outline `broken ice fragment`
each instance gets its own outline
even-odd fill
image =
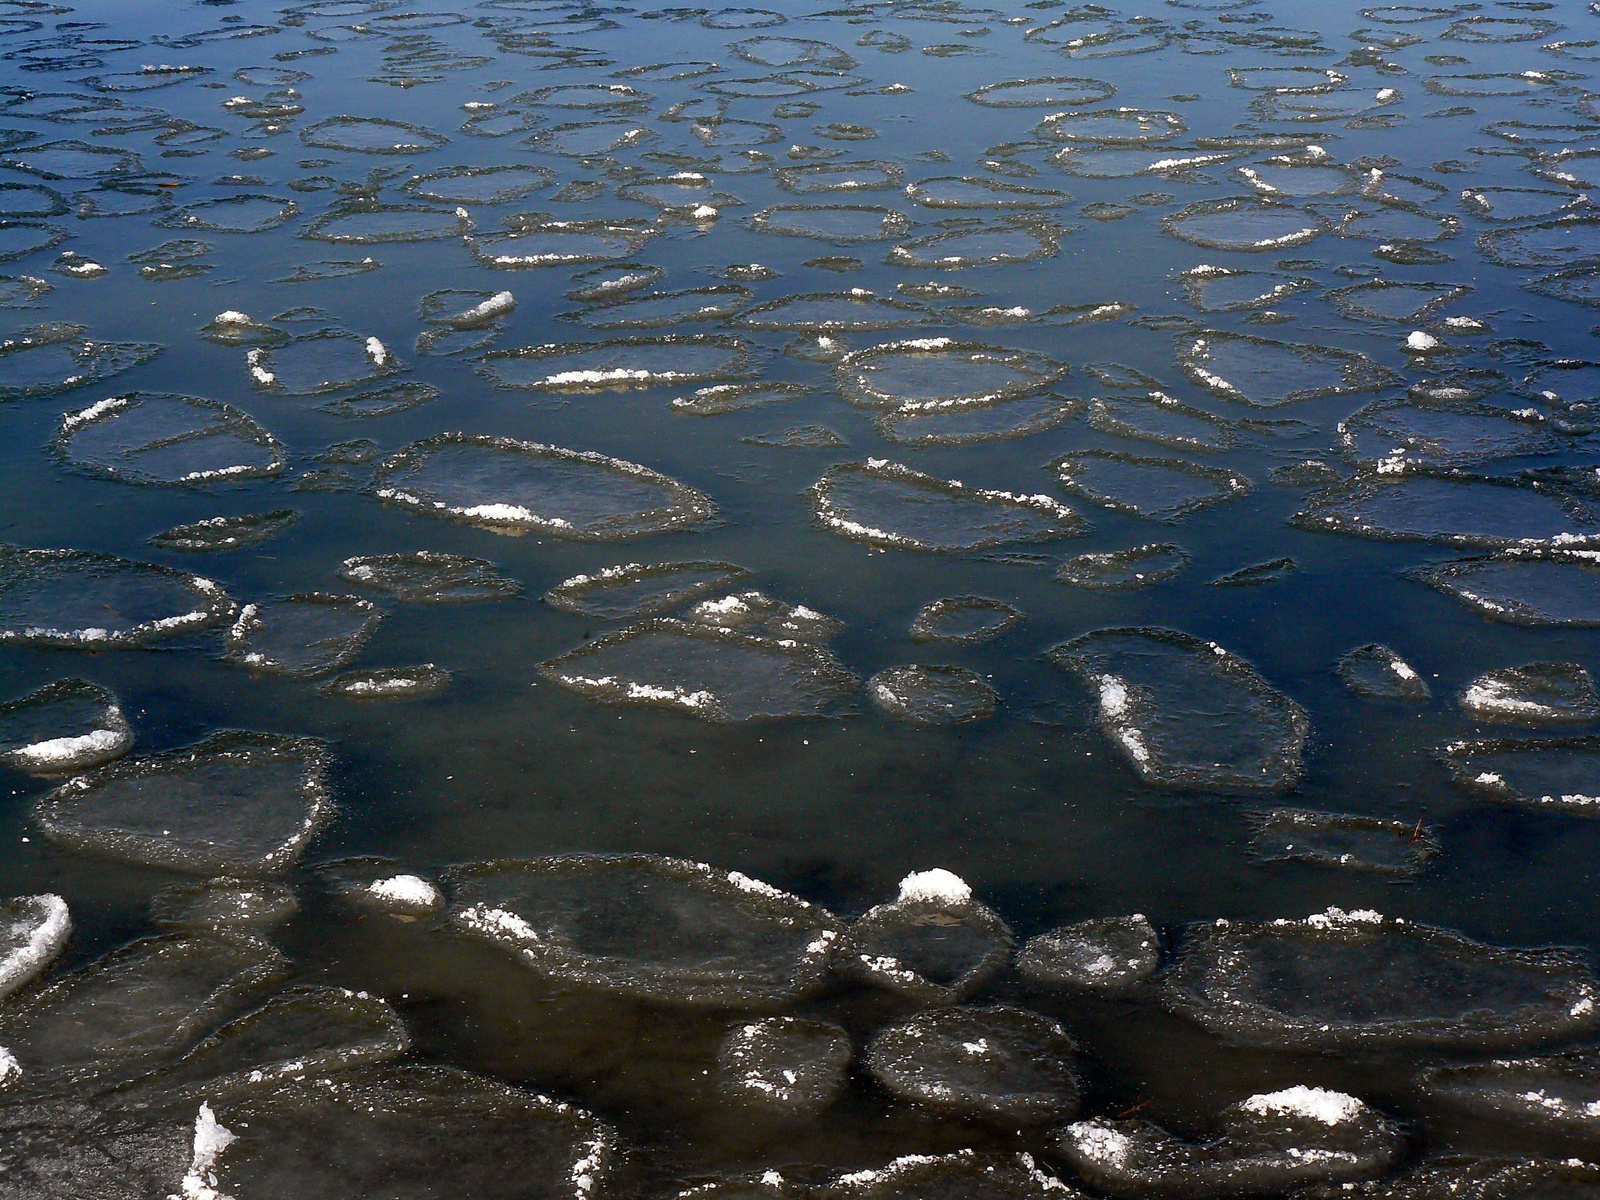
[[[615,620],[657,615],[748,578],[750,571],[734,564],[718,562],[671,562],[647,565],[635,563],[612,566],[567,578],[544,594],[544,602],[561,611]]]
[[[873,676],[864,685],[873,704],[887,716],[913,725],[944,726],[986,719],[994,714],[998,701],[998,692],[980,676],[960,666],[907,664],[884,669]]]
[[[1470,715],[1485,721],[1532,725],[1581,724],[1600,719],[1600,700],[1589,672],[1576,664],[1567,662],[1537,662],[1489,671],[1473,680],[1459,696],[1460,707]]]
[[[488,560],[424,550],[415,552],[359,556],[346,559],[339,569],[339,575],[348,582],[388,593],[401,602],[427,604],[473,602],[505,598],[521,593],[521,584],[502,575],[496,564]]]
[[[847,1070],[852,1057],[850,1039],[843,1029],[828,1023],[791,1016],[778,1016],[738,1024],[731,1028],[717,1050],[717,1089],[740,1106],[779,1119],[800,1120],[811,1118],[833,1103],[845,1087]]]
[[[1420,822],[1296,809],[1275,809],[1252,814],[1251,854],[1261,862],[1290,861],[1378,873],[1399,881],[1419,875],[1440,850],[1436,831]]]
[[[55,680],[17,699],[0,705],[0,762],[33,775],[47,776],[71,774],[109,763],[123,756],[133,744],[133,733],[115,696],[106,688],[82,679]]]
[[[62,950],[73,929],[66,902],[54,893],[0,898],[0,1001],[13,994],[41,973]],[[0,1072],[0,1087],[4,1084],[5,1072]]]
[[[1053,929],[1027,940],[1017,958],[1017,967],[1023,977],[1036,986],[1070,988],[1082,991],[1110,993],[1129,991],[1154,974],[1161,961],[1158,933],[1143,914],[1093,919]]]
[[[187,552],[206,553],[238,549],[261,543],[286,531],[299,522],[301,515],[297,510],[284,509],[233,517],[216,517],[189,524],[176,526],[150,537],[151,544],[161,549]]]
[[[304,678],[332,671],[352,660],[370,638],[383,614],[372,602],[356,597],[316,592],[286,596],[243,605],[225,640],[224,656],[254,672]]]
[[[1008,631],[1025,619],[1021,611],[1001,601],[977,596],[943,597],[924,606],[913,621],[909,631],[912,641],[948,641],[963,644],[976,644],[987,641]]]
[[[1380,643],[1372,643],[1349,651],[1338,662],[1337,673],[1355,694],[1373,698],[1424,701],[1432,697],[1429,685],[1397,652]]]

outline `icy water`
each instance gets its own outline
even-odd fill
[[[712,1197],[793,1200],[1279,1196],[1600,1197],[1600,1016],[1594,967],[1600,800],[1600,316],[1600,10],[1574,1],[1359,8],[1342,0],[1167,0],[1147,7],[938,1],[709,9],[501,0],[0,4],[0,873],[0,1198]]]

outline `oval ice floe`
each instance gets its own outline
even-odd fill
[[[1327,220],[1311,210],[1270,200],[1230,198],[1192,204],[1161,221],[1163,230],[1191,244],[1210,249],[1257,252],[1279,251],[1306,244],[1332,227]]]
[[[739,1023],[722,1040],[717,1051],[717,1090],[742,1108],[788,1121],[811,1118],[833,1103],[844,1089],[852,1054],[849,1036],[837,1025],[795,1016],[780,1016]]]
[[[158,343],[102,342],[83,337],[85,327],[73,324],[51,323],[23,329],[0,342],[0,401],[51,396],[102,380],[152,360],[163,349]]]
[[[138,648],[221,623],[235,608],[219,584],[184,571],[84,551],[24,549],[0,545],[0,644],[43,646],[96,650]]]
[[[888,717],[908,724],[924,726],[948,726],[986,719],[993,716],[999,699],[997,692],[983,677],[962,666],[907,664],[884,669],[867,680],[866,691],[874,706]]]
[[[0,762],[33,775],[48,776],[71,774],[100,766],[124,756],[133,743],[133,732],[115,695],[102,686],[79,678],[58,679],[0,706]]]
[[[927,306],[913,302],[879,297],[863,288],[845,292],[824,292],[799,294],[747,308],[729,322],[735,327],[754,331],[781,332],[795,331],[828,333],[877,331],[929,323],[936,315]]]
[[[694,1007],[768,1009],[785,1006],[822,988],[839,925],[831,913],[738,872],[720,871],[701,863],[643,855],[573,855],[560,857],[466,865],[447,873],[451,925],[467,936],[505,950],[536,973],[558,983],[621,996]]]
[[[1156,931],[1144,914],[1121,917],[1096,918],[1053,929],[1027,940],[1017,958],[1017,969],[1028,982],[1038,987],[1071,989],[1084,992],[1109,994],[1130,991],[1155,973],[1161,962],[1160,942]]]
[[[449,142],[446,137],[420,127],[385,118],[337,115],[301,129],[300,138],[305,145],[321,148],[354,152],[392,155],[416,154],[439,148]]]
[[[1190,554],[1180,546],[1168,543],[1142,545],[1124,550],[1086,553],[1075,557],[1062,564],[1055,574],[1056,581],[1072,586],[1094,590],[1110,590],[1145,587],[1172,577],[1184,569],[1191,560]]]
[[[444,434],[409,446],[377,467],[372,493],[385,503],[506,533],[537,533],[579,540],[607,540],[634,537],[690,526],[710,519],[716,509],[709,497],[649,468],[599,454],[482,435]]]
[[[1113,84],[1093,78],[1072,76],[1046,76],[1003,81],[983,85],[965,97],[986,107],[999,108],[1054,107],[1070,109],[1079,108],[1109,99],[1117,91]]]
[[[1421,822],[1353,814],[1282,808],[1251,814],[1250,856],[1257,862],[1297,862],[1354,871],[1370,872],[1399,882],[1417,877],[1440,851],[1436,831]]]
[[[989,405],[1044,390],[1068,374],[1068,366],[1036,353],[939,337],[891,342],[847,354],[835,368],[839,390],[854,404],[905,411],[946,409],[970,405]]]
[[[842,536],[876,546],[929,551],[979,550],[1015,542],[1047,541],[1080,535],[1086,526],[1081,516],[1049,496],[1020,494],[968,486],[957,481],[944,480],[886,460],[869,460],[832,467],[810,490],[812,509],[818,524]]]
[[[245,361],[252,383],[262,390],[301,396],[326,394],[358,386],[399,370],[399,363],[380,339],[328,330],[306,335],[280,346],[259,346],[247,351]]]
[[[1410,576],[1457,598],[1491,620],[1526,626],[1600,626],[1600,555],[1585,550],[1511,549],[1495,555],[1434,564],[1413,570]]]
[[[154,223],[162,227],[233,233],[258,233],[275,228],[299,213],[299,207],[292,200],[263,194],[243,193],[186,205]]]
[[[874,419],[876,429],[887,441],[906,446],[956,446],[1029,437],[1060,427],[1075,418],[1083,409],[1082,401],[1048,392],[1043,392],[984,404],[964,404],[955,407],[885,411]]]
[[[463,236],[470,232],[471,222],[466,210],[418,205],[397,205],[368,200],[351,200],[330,209],[305,226],[299,237],[338,244],[375,244],[435,241]]]
[[[544,219],[522,223],[508,233],[471,236],[468,240],[469,247],[483,265],[497,269],[534,269],[568,267],[607,262],[634,255],[662,231],[660,227],[638,222],[605,219],[574,221]]]
[[[1175,459],[1142,457],[1114,452],[1090,450],[1071,453],[1051,464],[1062,487],[1112,510],[1160,520],[1177,521],[1201,509],[1248,495],[1254,487],[1250,480],[1236,472]]]
[[[1370,643],[1349,651],[1339,659],[1336,670],[1339,676],[1354,693],[1370,698],[1424,701],[1431,698],[1431,689],[1421,675],[1394,650],[1380,643]]]
[[[1105,146],[1132,146],[1166,142],[1181,136],[1186,130],[1186,124],[1177,114],[1127,107],[1106,109],[1069,110],[1046,117],[1037,128],[1042,136],[1056,141]]]
[[[738,379],[748,375],[754,360],[748,343],[728,335],[683,334],[615,339],[598,342],[561,343],[491,351],[481,358],[479,372],[502,386],[547,391],[616,391],[676,384],[707,383]]]
[[[1600,815],[1600,737],[1580,737],[1525,739],[1484,739],[1451,742],[1438,755],[1454,782],[1469,794],[1492,801],[1534,809],[1557,811],[1584,816]]]
[[[1286,790],[1298,781],[1309,720],[1300,705],[1274,688],[1248,663],[1215,644],[1171,629],[1124,628],[1095,631],[1052,648],[1047,655],[1055,664],[1075,674],[1097,698],[1096,723],[1143,781],[1157,786],[1211,791]]]
[[[1144,396],[1118,396],[1096,397],[1089,402],[1087,419],[1090,426],[1104,433],[1153,442],[1167,447],[1204,453],[1235,448],[1243,439],[1234,424],[1205,411],[1182,403],[1162,392],[1152,392]]]
[[[383,614],[373,603],[358,597],[315,592],[285,596],[243,605],[225,638],[224,657],[254,672],[305,678],[332,671],[352,660],[369,640]]]
[[[904,236],[912,228],[909,218],[895,210],[875,205],[810,205],[787,204],[773,206],[753,214],[749,219],[750,226],[761,232],[813,239],[844,245],[891,239]]]
[[[558,610],[613,620],[622,620],[661,614],[742,581],[751,574],[745,567],[723,562],[671,562],[646,565],[637,563],[617,565],[570,577],[545,593],[543,602]]]
[[[99,401],[83,410],[65,415],[56,444],[58,452],[75,468],[130,483],[189,486],[272,477],[282,472],[287,458],[281,445],[248,415],[228,405],[189,396],[136,392]]]
[[[895,266],[943,269],[959,269],[1027,263],[1059,254],[1062,230],[1040,219],[1019,217],[1004,223],[937,234],[896,245],[884,259]]]
[[[454,205],[461,204],[496,205],[520,198],[555,183],[555,173],[545,166],[514,164],[488,167],[455,167],[410,177],[402,187],[405,192],[426,202]]]
[[[1009,631],[1024,620],[1024,614],[1016,608],[1002,601],[979,596],[957,596],[941,598],[926,605],[918,612],[909,629],[910,638],[916,642],[945,641],[960,644],[980,644]]]
[[[600,331],[663,328],[708,321],[719,321],[735,316],[746,306],[752,294],[749,288],[736,284],[718,284],[672,292],[649,292],[634,294],[607,304],[562,315]]]
[[[402,603],[432,604],[473,602],[500,599],[520,594],[521,584],[500,574],[497,565],[488,560],[425,550],[412,552],[358,556],[347,559],[339,567],[339,575],[346,581],[387,593]]]
[[[1192,380],[1222,397],[1260,407],[1273,407],[1323,397],[1377,390],[1399,380],[1395,374],[1359,352],[1314,345],[1302,345],[1244,335],[1207,330],[1180,344],[1180,364]]]

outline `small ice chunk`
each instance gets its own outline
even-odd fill
[[[392,911],[407,915],[422,915],[434,912],[442,906],[444,900],[437,888],[430,882],[414,874],[399,874],[373,881],[366,889],[370,896]]]
[[[970,903],[974,897],[970,886],[958,876],[944,868],[935,868],[925,871],[911,873],[901,880],[897,900],[902,903],[907,902],[962,906]]]

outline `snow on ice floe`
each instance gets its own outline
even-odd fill
[[[1355,694],[1371,698],[1423,701],[1431,698],[1431,690],[1425,679],[1393,649],[1379,643],[1371,643],[1349,651],[1339,659],[1336,670],[1339,676]]]
[[[1223,398],[1258,407],[1273,408],[1318,398],[1377,390],[1399,381],[1394,373],[1358,352],[1316,345],[1296,344],[1242,334],[1204,330],[1192,338],[1184,337],[1179,342],[1179,363],[1192,381]]]
[[[1470,716],[1483,721],[1537,726],[1588,723],[1600,718],[1600,703],[1591,674],[1578,664],[1567,662],[1535,662],[1488,671],[1473,679],[1459,695],[1457,704]]]
[[[999,699],[998,693],[983,677],[967,668],[951,665],[902,664],[881,670],[866,681],[866,691],[874,706],[888,717],[911,725],[948,726],[986,719],[994,715]]]
[[[268,599],[243,605],[225,637],[224,657],[253,672],[305,678],[330,672],[352,661],[371,637],[384,613],[370,601],[353,596],[314,592]]]
[[[1414,569],[1409,576],[1455,597],[1490,620],[1533,627],[1552,626],[1600,626],[1600,554],[1583,550],[1513,548],[1498,554],[1432,564]]]
[[[1483,799],[1530,808],[1561,811],[1576,815],[1600,815],[1600,737],[1576,737],[1525,739],[1478,739],[1449,742],[1438,755],[1455,783],[1468,793]]]
[[[285,450],[270,433],[247,414],[231,406],[195,397],[161,393],[133,393],[105,399],[64,417],[56,443],[57,452],[75,469],[129,483],[193,487],[275,477],[286,465]]]
[[[1118,1196],[1159,1196],[1180,1199],[1281,1193],[1305,1184],[1338,1183],[1381,1177],[1401,1157],[1405,1143],[1399,1126],[1355,1097],[1317,1087],[1298,1085],[1276,1092],[1253,1095],[1219,1113],[1217,1136],[1205,1141],[1185,1141],[1148,1120],[1095,1118],[1066,1126],[1054,1136],[1055,1151],[1092,1185]]]
[[[1081,535],[1086,526],[1082,518],[1062,503],[1044,494],[1028,495],[971,486],[929,475],[900,464],[872,459],[833,467],[810,489],[811,508],[819,525],[844,537],[878,547],[927,551],[966,551],[986,549],[1015,542],[1040,542]]]
[[[613,565],[568,578],[544,593],[544,602],[557,610],[616,620],[658,615],[744,580],[751,574],[746,568],[731,563],[690,561],[649,564],[633,563]]]
[[[106,687],[80,679],[58,679],[16,699],[0,704],[0,762],[30,774],[42,776],[65,775],[104,765],[125,755],[134,742],[133,732],[115,695]]]
[[[166,567],[77,550],[39,550],[0,546],[0,644],[42,646],[97,650],[139,648],[216,625],[234,614],[234,605],[219,585],[208,579]]]
[[[910,627],[909,634],[914,642],[947,642],[972,645],[988,641],[1010,630],[1026,618],[1020,610],[1002,601],[979,596],[951,596],[932,601],[919,610]]]
[[[16,992],[44,971],[64,947],[72,931],[72,924],[66,902],[54,893],[0,898],[0,1001]],[[0,1087],[4,1082],[4,1073],[0,1071]]]
[[[1144,587],[1171,578],[1183,570],[1192,559],[1183,547],[1169,543],[1152,543],[1123,550],[1085,553],[1068,560],[1059,567],[1055,576],[1057,581],[1071,586],[1093,590],[1112,590]]]
[[[1298,780],[1309,721],[1302,707],[1272,687],[1251,665],[1215,644],[1169,629],[1120,628],[1092,632],[1048,651],[1051,661],[1077,675],[1097,700],[1097,724],[1141,779],[1156,786],[1202,790],[1286,790]]]
[[[1087,450],[1070,453],[1050,464],[1063,488],[1112,510],[1174,523],[1199,510],[1248,496],[1255,486],[1248,478],[1236,472],[1175,459],[1139,456],[1110,451]]]
[[[599,454],[491,436],[443,434],[407,447],[378,466],[372,490],[378,500],[417,512],[511,534],[536,533],[570,540],[619,540],[700,524],[715,515],[711,498],[647,467]]]
[[[764,1009],[780,1008],[822,989],[840,925],[831,914],[792,895],[741,874],[682,860],[640,855],[571,855],[560,857],[470,865],[451,869],[444,882],[453,899],[448,921],[463,935],[498,946],[539,974],[560,983],[623,996],[698,1007]]]
[[[324,744],[314,739],[222,730],[193,745],[144,758],[127,759],[72,778],[38,801],[34,819],[52,842],[79,853],[195,874],[263,875],[277,873],[293,865],[335,810],[326,786],[327,756]]]
[[[1600,1065],[1592,1049],[1585,1048],[1547,1056],[1493,1060],[1483,1063],[1425,1068],[1415,1082],[1430,1104],[1535,1135],[1576,1136],[1591,1144],[1600,1128]]]
[[[1088,992],[1115,993],[1129,991],[1153,975],[1162,961],[1158,933],[1142,913],[1123,917],[1096,918],[1056,928],[1027,940],[1017,957],[1018,970],[1027,981],[1039,987],[1071,989]]]
[[[172,885],[155,894],[150,903],[151,919],[163,929],[180,932],[216,932],[264,930],[286,922],[299,912],[299,904],[293,888],[284,883],[261,879],[245,880],[227,876],[217,876],[203,881]]]
[[[1030,1154],[981,1154],[969,1149],[944,1155],[914,1154],[902,1156],[880,1167],[853,1171],[834,1180],[828,1193],[843,1200],[915,1200],[932,1196],[961,1196],[971,1200],[1084,1200],[1084,1194],[1041,1168]]]
[[[735,1023],[723,1038],[717,1050],[716,1086],[719,1092],[741,1108],[771,1119],[800,1121],[812,1118],[832,1104],[843,1093],[852,1056],[850,1038],[844,1030],[827,1022],[792,1016],[778,1016]]]
[[[1166,1001],[1171,1008],[1231,1043],[1303,1050],[1350,1050],[1407,1047],[1461,1048],[1512,1047],[1581,1036],[1600,1024],[1595,1002],[1597,986],[1585,962],[1570,951],[1508,949],[1477,942],[1455,932],[1362,910],[1331,909],[1304,919],[1190,925],[1178,963],[1164,976]]]
[[[326,694],[353,699],[402,699],[434,695],[449,688],[452,678],[449,670],[430,662],[406,666],[359,669],[340,674],[327,681],[322,689]]]
[[[1298,862],[1377,874],[1395,881],[1406,881],[1420,875],[1440,850],[1439,838],[1433,827],[1418,821],[1280,807],[1251,814],[1250,856],[1258,862]]]
[[[866,1047],[865,1062],[875,1079],[891,1094],[939,1111],[995,1121],[1006,1126],[1052,1123],[1071,1119],[1079,1109],[1080,1087],[1075,1068],[1077,1046],[1060,1025],[1041,1015],[1011,1006],[960,1006],[926,1011],[881,1028]]]
[[[0,341],[0,401],[51,396],[104,380],[152,360],[163,348],[157,343],[103,342],[85,337],[86,327],[78,324],[51,323],[25,328]]]
[[[208,553],[240,549],[264,542],[294,527],[302,517],[298,511],[289,508],[230,517],[222,516],[176,526],[151,536],[150,543],[160,549],[196,553]]]
[[[478,369],[485,377],[505,387],[563,393],[606,392],[663,386],[733,381],[748,377],[752,360],[748,344],[729,335],[671,334],[593,342],[562,343],[492,351],[482,357]]]
[[[402,603],[430,604],[476,602],[506,598],[521,593],[521,584],[500,574],[498,565],[488,560],[434,551],[421,551],[357,556],[346,559],[339,568],[339,576],[350,583],[387,593]]]
[[[970,405],[989,405],[1044,390],[1067,376],[1067,365],[1032,352],[938,337],[890,342],[855,351],[841,359],[836,368],[837,385],[847,399],[860,406],[904,411],[949,409]]]

